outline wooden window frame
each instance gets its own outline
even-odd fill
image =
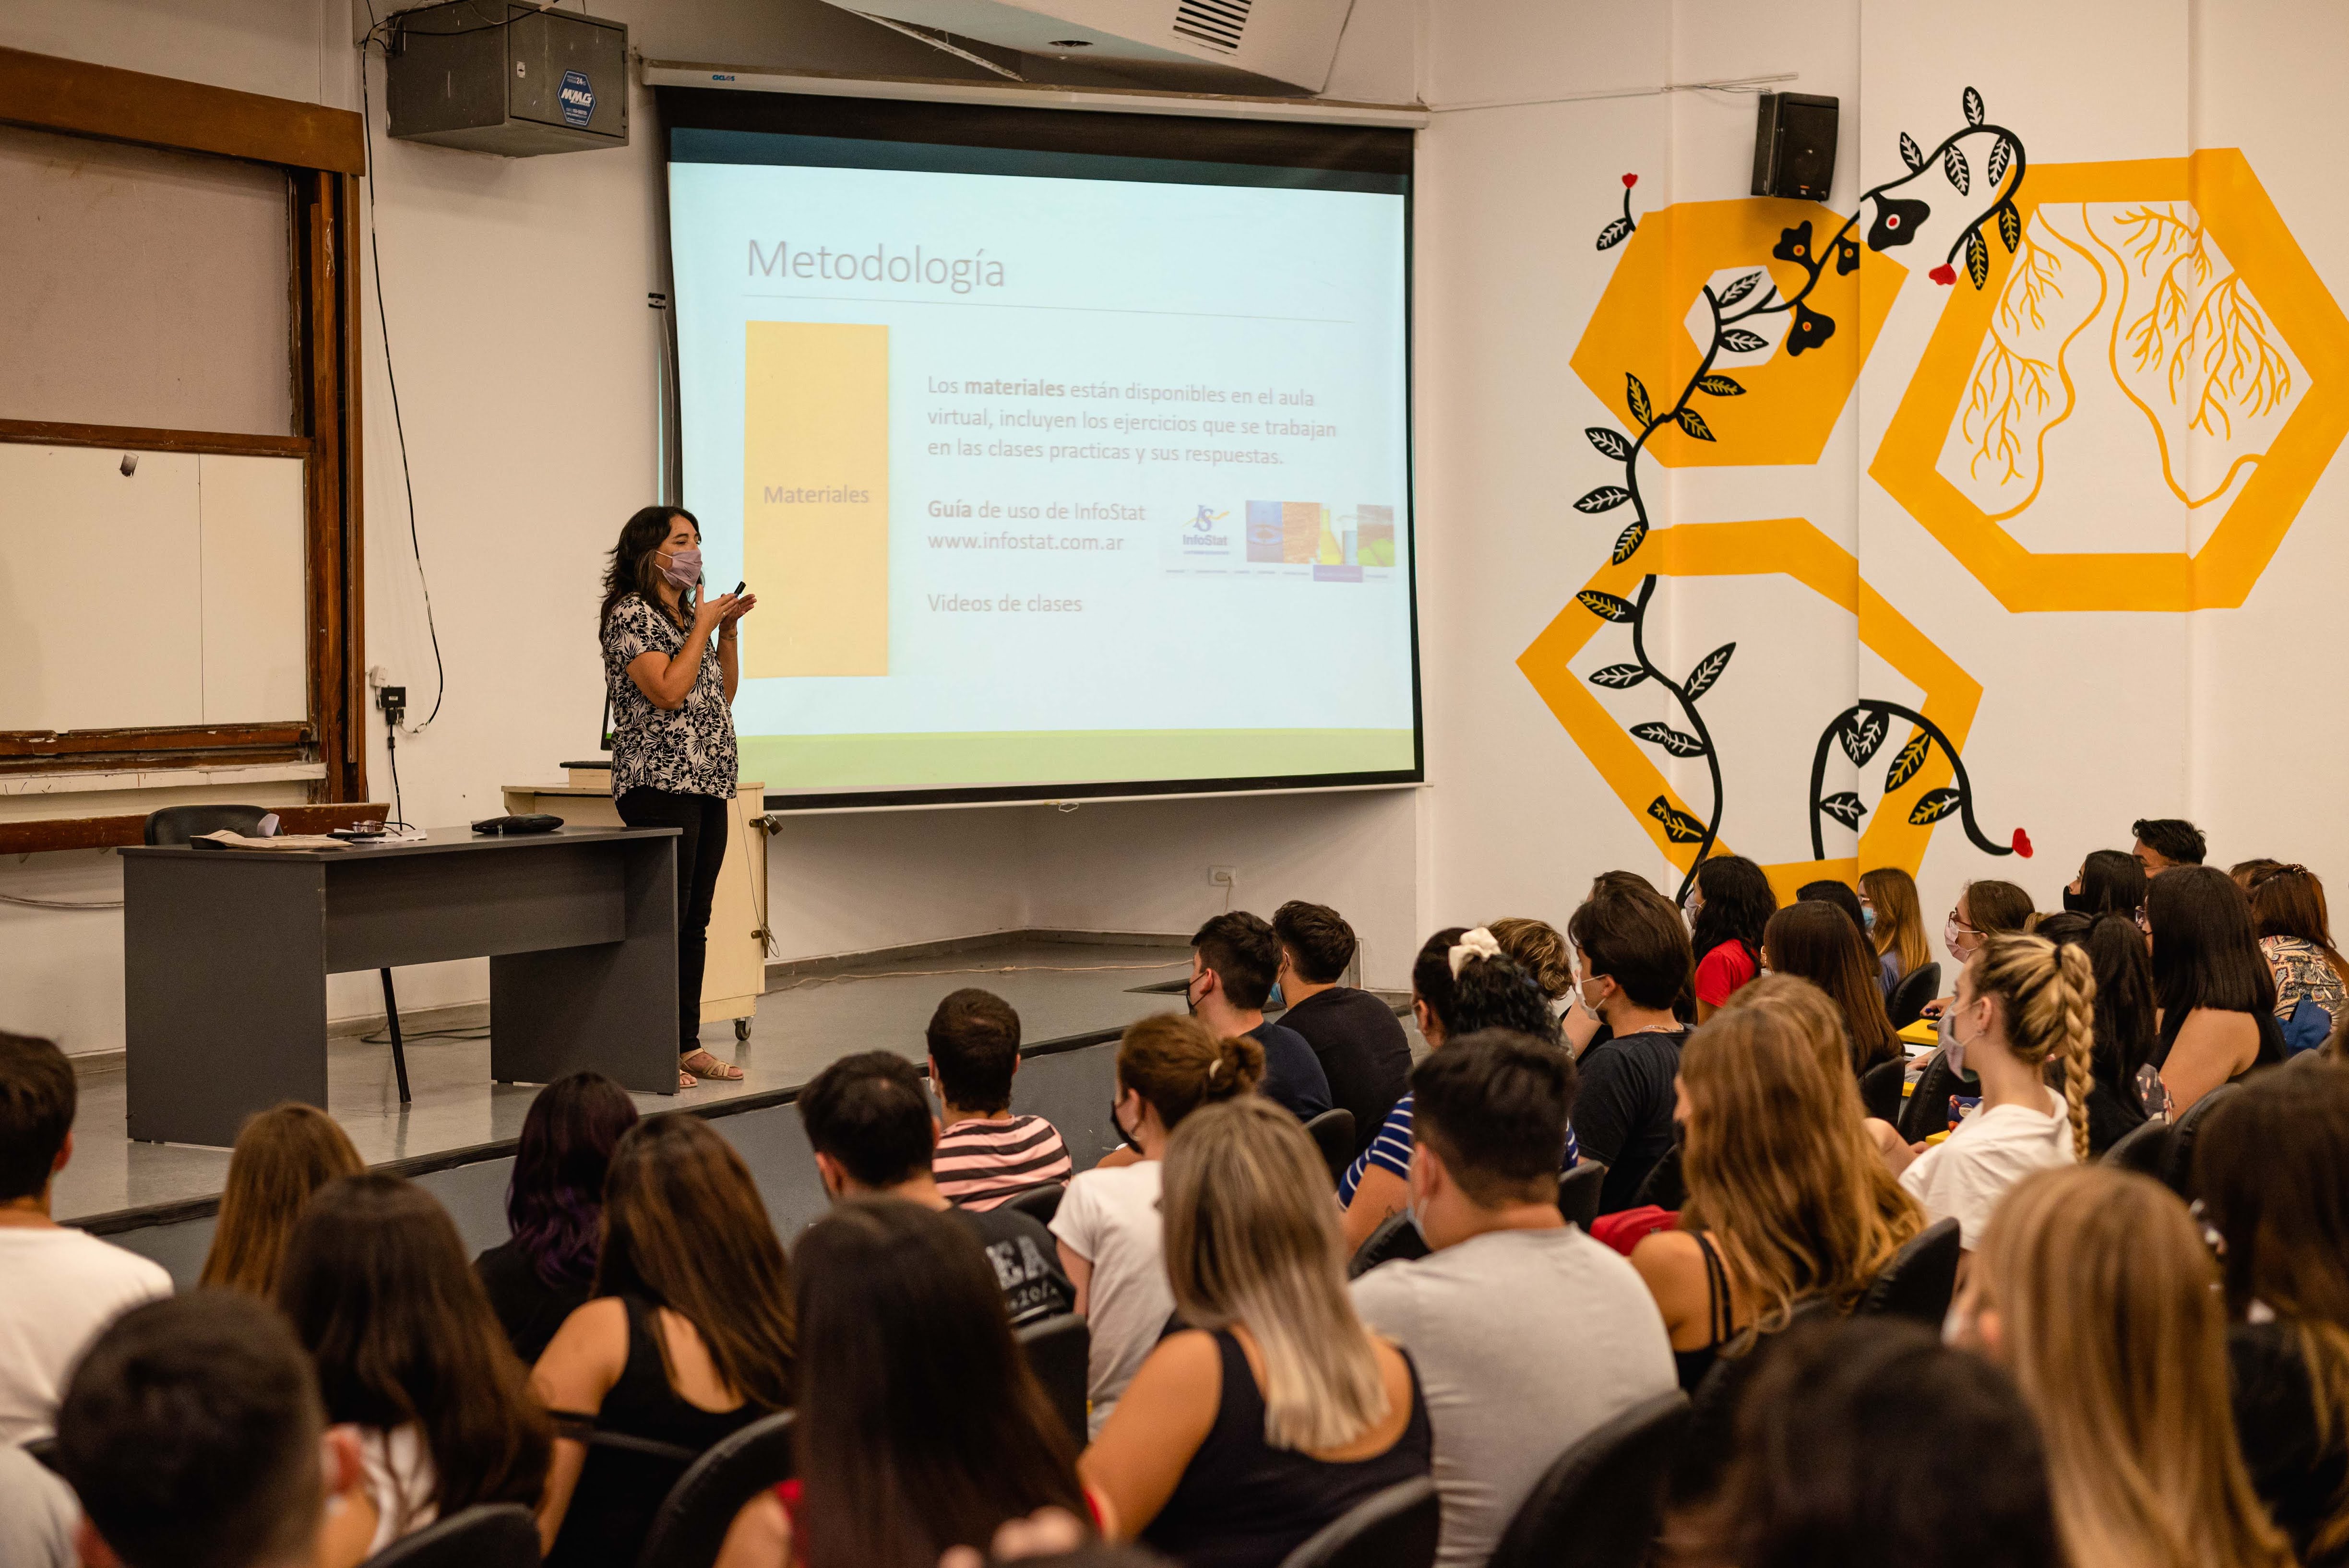
[[[0,121],[32,129],[274,164],[287,174],[292,207],[290,270],[295,435],[282,436],[0,419],[0,442],[302,458],[305,462],[305,533],[308,620],[307,717],[301,722],[52,731],[0,731],[0,776],[99,770],[155,771],[297,761],[324,763],[325,777],[310,784],[311,806],[280,813],[309,831],[382,811],[367,804],[357,235],[358,180],[366,173],[366,129],[359,115],[341,109],[0,47]],[[139,842],[141,817],[99,817],[0,822],[0,853]]]

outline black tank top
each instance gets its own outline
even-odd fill
[[[747,1401],[731,1411],[708,1411],[682,1398],[669,1384],[654,1308],[637,1297],[623,1296],[628,1328],[628,1353],[621,1376],[607,1393],[595,1420],[595,1430],[667,1445],[676,1452],[668,1455],[590,1447],[556,1542],[545,1560],[551,1568],[632,1568],[661,1501],[695,1457],[765,1413]]]
[[[1702,1254],[1707,1274],[1709,1343],[1698,1348],[1672,1351],[1681,1387],[1692,1398],[1717,1359],[1722,1345],[1731,1337],[1731,1304],[1725,1268],[1709,1237],[1700,1232],[1695,1238]]]
[[[1416,1370],[1405,1353],[1413,1403],[1404,1430],[1384,1453],[1356,1461],[1325,1461],[1298,1451],[1273,1448],[1265,1440],[1265,1402],[1237,1339],[1228,1329],[1213,1332],[1221,1357],[1221,1394],[1215,1423],[1188,1464],[1170,1498],[1141,1536],[1146,1543],[1190,1568],[1276,1568],[1298,1545],[1355,1505],[1389,1486],[1430,1473],[1433,1439]]]
[[[2259,1042],[2253,1061],[2228,1081],[2239,1078],[2259,1068],[2283,1062],[2289,1054],[2280,1024],[2271,1012],[2255,1008],[2249,1014],[2258,1028]],[[2158,1070],[2164,1068],[2178,1037],[2192,1010],[2180,1010],[2164,1018],[2151,1062]]]

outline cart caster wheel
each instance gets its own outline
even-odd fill
[[[735,1019],[733,1025],[735,1037],[738,1042],[747,1041],[751,1032],[751,1020],[747,1017]]]

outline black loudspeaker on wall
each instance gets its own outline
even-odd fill
[[[1752,194],[1824,201],[1830,196],[1836,154],[1839,105],[1837,98],[1792,93],[1759,94]]]

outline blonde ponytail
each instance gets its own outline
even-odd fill
[[[2073,1130],[2075,1160],[2084,1164],[2090,1161],[2090,1138],[2086,1098],[2093,1086],[2093,1003],[2095,989],[2092,963],[2084,945],[2065,944],[2057,949],[2057,973],[2054,988],[2059,1010],[2067,1111]]]
[[[1971,966],[1978,994],[1998,995],[2004,1003],[2008,1042],[2017,1060],[2036,1067],[2060,1056],[2064,1074],[2064,1094],[2075,1159],[2085,1163],[2090,1150],[2086,1099],[2092,1085],[2095,985],[2092,964],[2085,949],[2074,944],[2061,947],[2039,936],[2005,933],[1987,936]]]

